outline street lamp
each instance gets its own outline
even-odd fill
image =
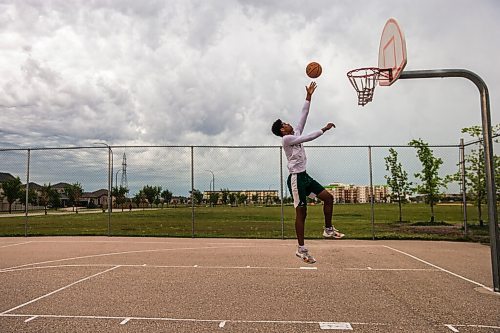
[[[211,173],[212,175],[212,190],[214,193],[215,189],[215,181],[214,172],[211,170],[204,170]]]
[[[115,174],[115,187],[119,188],[118,187],[117,176],[119,172],[123,171],[119,169]]]

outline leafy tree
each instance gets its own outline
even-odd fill
[[[221,200],[223,205],[227,205],[229,201],[229,189],[225,188],[227,189],[221,189],[222,195]]]
[[[469,134],[472,137],[478,140],[479,144],[478,149],[473,149],[465,157],[465,182],[467,193],[474,201],[478,209],[478,217],[480,226],[484,226],[484,223],[482,215],[482,204],[486,203],[486,186],[484,149],[482,127],[477,125],[461,129],[461,132]],[[493,158],[495,173],[495,183],[497,191],[496,195],[498,200],[500,186],[500,157],[495,155]],[[446,182],[456,181],[462,183],[460,170],[455,173],[446,177]],[[500,134],[500,123],[492,127],[492,133],[494,136]]]
[[[144,211],[144,207],[143,203],[145,203],[147,199],[146,198],[145,194],[144,194],[143,190],[141,190],[134,196],[133,200],[135,204],[136,202],[137,207],[141,207],[141,204],[143,209]]]
[[[71,184],[65,187],[65,193],[67,196],[71,205],[73,205],[73,211],[75,211],[75,205],[76,207],[76,213],[78,213],[78,204],[83,193],[83,189],[80,183],[78,181],[77,183]]]
[[[211,192],[209,195],[209,201],[212,206],[216,206],[218,202],[220,196],[218,192]]]
[[[30,187],[28,191],[28,204],[35,205],[37,202],[37,193],[34,189]],[[21,186],[19,200],[20,201],[22,205],[27,206],[26,199],[26,188]]]
[[[47,214],[47,207],[50,202],[50,199],[51,191],[54,191],[49,183],[48,185],[45,184],[41,187],[40,192],[38,197],[38,201],[40,205],[44,207],[44,211],[46,216]]]
[[[203,198],[203,196],[202,192],[196,189],[192,190],[194,191],[189,191],[190,195],[191,193],[195,204],[200,204],[202,202]]]
[[[407,172],[403,169],[402,165],[398,160],[398,154],[396,150],[390,147],[389,152],[389,156],[385,157],[386,169],[390,174],[383,176],[387,179],[387,184],[391,190],[389,196],[393,202],[397,202],[399,207],[399,222],[402,222],[402,204],[407,202],[407,195],[411,194],[411,182],[408,181],[408,177]]]
[[[258,203],[258,198],[259,198],[258,194],[253,194],[252,197],[252,201],[254,204]]]
[[[160,194],[162,189],[161,186],[151,186],[147,185],[143,187],[142,191],[152,208],[152,206],[156,199],[159,198]]]
[[[126,196],[129,191],[129,189],[121,185],[119,186],[113,187],[112,191],[112,195],[115,199],[116,207],[121,206],[122,212],[124,209],[124,205],[127,201],[127,200]]]
[[[232,206],[236,206],[237,201],[237,197],[236,193],[232,192],[229,195],[229,202],[231,205]]]
[[[56,190],[52,190],[50,191],[49,192],[49,205],[50,205],[57,210],[57,209],[61,207],[61,194]]]
[[[167,204],[167,208],[168,207],[170,202],[171,202],[173,193],[171,192],[167,189],[166,189],[161,192],[161,197],[163,198],[163,202]],[[163,205],[162,206],[163,208]]]
[[[430,223],[435,221],[434,208],[435,203],[439,200],[440,196],[439,188],[447,185],[439,175],[439,169],[443,162],[441,158],[434,157],[433,152],[425,142],[421,139],[416,140],[410,141],[409,145],[416,148],[417,152],[417,156],[422,164],[422,171],[413,175],[422,181],[422,184],[415,186],[416,193],[425,194],[427,203],[430,205],[431,213]]]
[[[238,204],[243,204],[247,205],[246,204],[248,197],[247,195],[243,193],[239,193],[238,196],[237,201],[238,199]]]
[[[4,193],[4,195],[7,199],[9,206],[9,215],[11,212],[12,204],[20,197],[22,184],[20,179],[21,178],[17,177],[16,178],[6,181],[2,184],[2,188]]]

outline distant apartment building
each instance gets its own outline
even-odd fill
[[[277,202],[280,198],[278,190],[228,190],[228,195],[234,194],[238,197],[245,196],[245,203],[262,204],[269,204]],[[218,194],[218,204],[222,204],[223,191],[203,191],[203,199],[206,203],[210,201],[210,196],[213,192]]]
[[[326,190],[331,193],[334,199],[334,203],[370,203],[370,186],[362,185],[358,185],[338,183],[332,183],[324,187]],[[373,185],[373,192],[374,202],[380,203],[381,202],[388,202],[388,189],[386,185]]]

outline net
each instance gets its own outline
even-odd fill
[[[358,96],[358,105],[363,106],[372,101],[375,88],[378,82],[380,75],[390,78],[391,70],[380,69],[375,67],[369,67],[365,68],[361,68],[352,70],[347,73],[347,75],[352,85],[357,92]]]

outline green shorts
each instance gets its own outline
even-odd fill
[[[314,197],[326,189],[315,180],[311,177],[304,171],[300,173],[294,174],[290,174],[287,180],[287,183],[289,190],[294,202],[294,207],[305,207],[307,204],[307,196]]]

